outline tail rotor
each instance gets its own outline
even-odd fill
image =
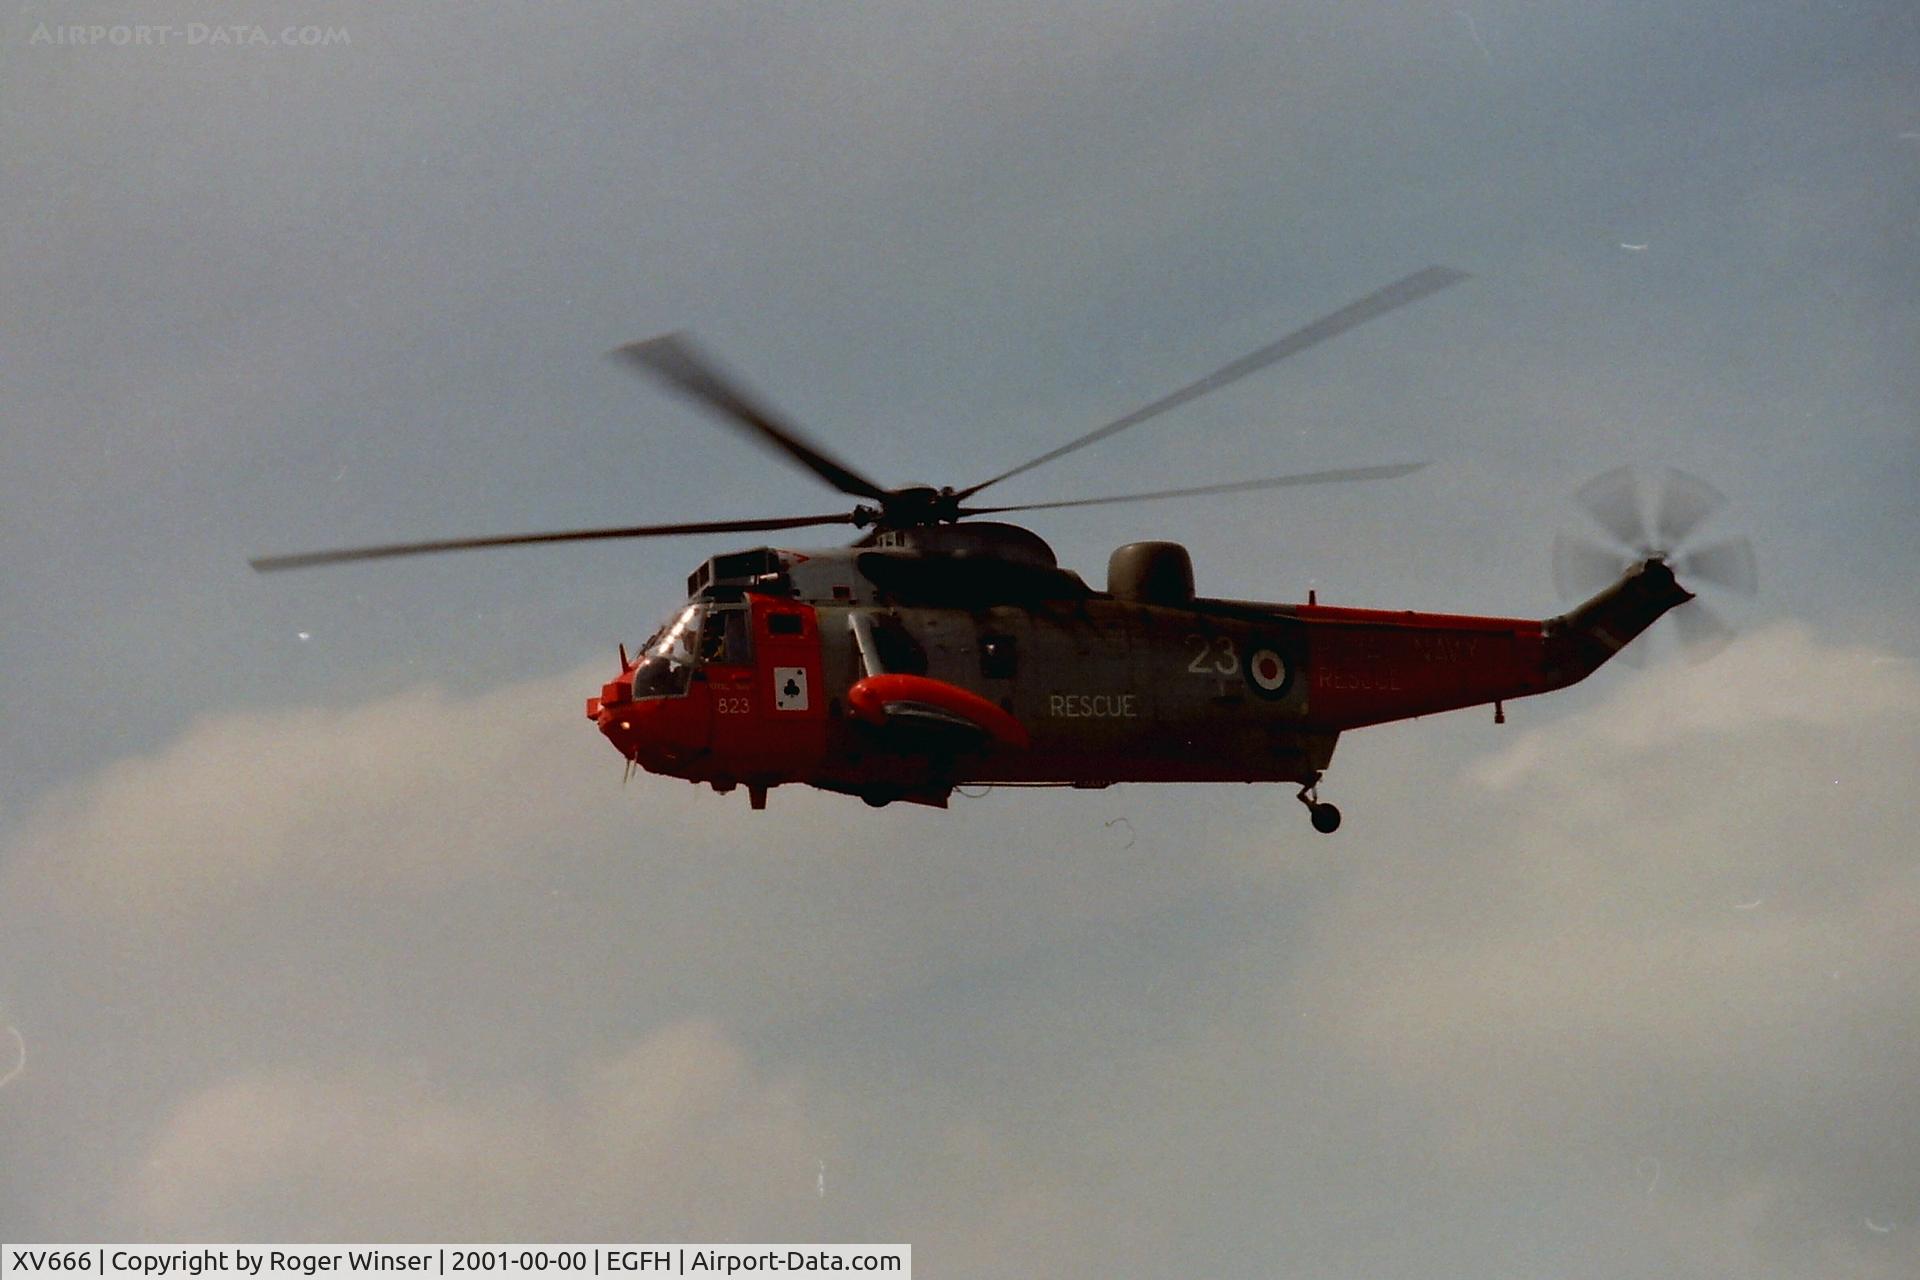
[[[1736,536],[1691,546],[1697,534],[1726,503],[1725,497],[1704,480],[1673,468],[1652,469],[1624,466],[1593,479],[1576,491],[1575,498],[1598,532],[1556,534],[1551,563],[1555,586],[1564,601],[1577,601],[1605,588],[1636,564],[1652,560],[1665,564],[1690,591],[1705,587],[1753,597],[1758,591],[1757,560],[1749,538]],[[1673,633],[1684,656],[1691,662],[1705,661],[1726,647],[1735,636],[1734,626],[1702,598],[1675,608]],[[1628,648],[1624,656],[1640,657],[1645,651]]]

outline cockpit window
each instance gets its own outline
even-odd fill
[[[633,676],[632,695],[634,699],[680,696],[686,692],[697,660],[699,637],[706,609],[703,604],[692,604],[685,607],[646,643]]]
[[[676,697],[686,693],[694,670],[709,664],[743,666],[750,662],[749,610],[745,604],[716,604],[697,602],[686,606],[642,646],[641,657],[633,675],[632,698]]]

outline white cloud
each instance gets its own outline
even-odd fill
[[[586,1060],[531,1088],[443,1087],[366,1063],[345,1071],[283,1070],[238,1074],[188,1096],[167,1114],[123,1194],[121,1231],[155,1239],[786,1240],[850,1237],[843,1200],[852,1185],[865,1200],[853,1221],[886,1223],[879,1234],[913,1243],[933,1275],[1080,1275],[1091,1251],[1113,1252],[1148,1233],[1112,1220],[1102,1200],[1019,1157],[996,1128],[965,1120],[935,1127],[917,1185],[898,1185],[846,1158],[868,1118],[755,1068],[732,1038],[710,1020],[670,1023],[610,1057]]]
[[[1511,748],[1480,764],[1474,778],[1497,791],[1533,780],[1559,781],[1576,772],[1568,757],[1579,752],[1589,768],[1615,762],[1634,763],[1631,753],[1656,749],[1689,750],[1695,741],[1752,731],[1811,732],[1840,737],[1851,725],[1920,710],[1920,681],[1910,663],[1872,648],[1822,643],[1802,624],[1787,624],[1744,639],[1709,665],[1697,668],[1668,663],[1625,685],[1610,703],[1578,721],[1527,733]],[[1817,757],[1808,757],[1809,772],[1819,773]]]
[[[602,669],[586,669],[468,697],[434,686],[335,711],[300,707],[208,717],[153,754],[118,763],[40,803],[13,841],[12,891],[44,895],[58,910],[123,926],[196,922],[208,912],[276,890],[303,888],[420,891],[500,868],[530,846],[617,763],[580,712]]]
[[[526,1090],[432,1087],[371,1065],[343,1072],[279,1071],[242,1074],[193,1094],[168,1115],[129,1191],[128,1228],[148,1238],[191,1239],[585,1239],[614,1230],[636,1240],[805,1237],[815,1216],[817,1162],[836,1156],[793,1085],[760,1077],[719,1027],[699,1019],[664,1026],[613,1057],[585,1063],[567,1083]]]
[[[150,1063],[106,1105],[126,1143],[98,1167],[119,1190],[121,1230],[170,1236],[777,1235],[843,1231],[913,1241],[947,1273],[994,1274],[1014,1255],[1053,1275],[1162,1272],[1188,1253],[1195,1222],[1219,1226],[1225,1260],[1283,1246],[1245,1216],[1261,1204],[1295,1205],[1284,1246],[1335,1271],[1428,1275],[1430,1259],[1341,1225],[1440,1201],[1469,1214],[1541,1191],[1568,1207],[1543,1249],[1600,1239],[1631,1273],[1893,1275],[1913,1259],[1915,1117],[1905,1064],[1920,1035],[1920,891],[1909,854],[1919,681],[1910,662],[1786,626],[1755,633],[1707,668],[1646,672],[1590,708],[1451,771],[1431,751],[1440,724],[1381,733],[1345,764],[1421,790],[1417,805],[1363,811],[1332,841],[1262,823],[1291,800],[1225,788],[1183,821],[1144,789],[1103,797],[1002,796],[945,814],[865,808],[783,789],[768,816],[666,779],[617,788],[617,762],[573,709],[593,670],[465,696],[414,690],[344,712],[225,717],[47,802],[14,852],[10,905],[56,904],[64,926],[46,930],[36,1040],[44,1091],[87,1045],[140,1044]],[[152,935],[131,952],[75,944],[105,929]],[[1101,823],[1129,814],[1136,847]]]
[[[1823,643],[1798,624],[1752,635],[1707,668],[1653,671],[1589,712],[1533,732],[1467,771],[1480,793],[1433,841],[1462,852],[1429,862],[1415,856],[1362,878],[1324,926],[1297,994],[1319,1011],[1319,1030],[1431,1116],[1430,1134],[1457,1164],[1485,1175],[1541,1164],[1606,1165],[1629,1203],[1655,1169],[1664,1175],[1647,1204],[1628,1207],[1658,1229],[1685,1265],[1747,1273],[1847,1260],[1838,1274],[1898,1275],[1884,1260],[1918,1258],[1916,1236],[1862,1241],[1862,1216],[1901,1217],[1920,1201],[1920,1124],[1907,1067],[1920,1034],[1920,882],[1912,852],[1920,804],[1911,782],[1920,752],[1920,680],[1910,662],[1864,648]]]

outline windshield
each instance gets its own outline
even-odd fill
[[[632,694],[633,699],[679,696],[686,693],[696,661],[698,639],[706,609],[703,604],[690,604],[682,609],[646,642],[633,675]]]
[[[641,646],[639,661],[634,671],[631,697],[636,699],[685,695],[694,670],[710,664],[738,667],[748,665],[750,658],[750,611],[745,603],[702,601],[686,605]]]

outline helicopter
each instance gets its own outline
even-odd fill
[[[1318,791],[1342,732],[1490,702],[1503,722],[1505,702],[1578,683],[1673,609],[1690,638],[1711,648],[1730,633],[1677,575],[1753,592],[1753,552],[1744,538],[1680,550],[1722,500],[1706,483],[1672,470],[1649,499],[1640,472],[1625,467],[1586,486],[1579,495],[1612,546],[1565,534],[1553,546],[1556,582],[1598,590],[1566,612],[1546,620],[1336,607],[1201,597],[1189,555],[1177,542],[1135,541],[1113,551],[1102,590],[1063,566],[1040,535],[988,516],[1406,477],[1424,461],[1319,471],[1141,493],[996,506],[977,501],[982,491],[1140,424],[1470,277],[1435,265],[1398,280],[1146,405],[969,487],[883,486],[839,459],[763,403],[682,333],[621,346],[616,358],[851,499],[853,510],[812,515],[596,528],[357,547],[252,559],[260,572],[489,547],[852,526],[860,534],[850,546],[803,550],[766,546],[712,555],[687,578],[687,598],[636,652],[619,645],[619,671],[585,702],[586,717],[635,770],[680,778],[723,794],[744,788],[755,811],[779,784],[804,784],[881,806],[901,801],[942,808],[968,785],[1103,788],[1123,782],[1269,782],[1293,785],[1317,832],[1335,832],[1342,813]]]

